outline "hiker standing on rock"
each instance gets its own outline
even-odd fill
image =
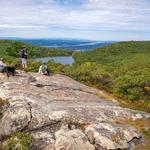
[[[21,55],[22,67],[24,71],[27,71],[27,50],[25,46],[21,49]]]

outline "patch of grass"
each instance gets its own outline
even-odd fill
[[[130,118],[131,119],[118,119],[114,121],[114,123],[119,124],[127,124],[134,127],[135,128],[142,132],[144,131],[142,130],[149,129],[150,125],[150,118],[144,119],[140,119],[134,120]]]
[[[1,119],[3,115],[2,110],[2,108],[6,105],[8,105],[8,101],[6,100],[4,100],[0,99],[0,119]]]
[[[150,102],[148,101],[142,100],[138,100],[138,102],[136,101],[132,101],[125,99],[127,100],[116,99],[119,101],[120,105],[120,106],[132,109],[137,110],[145,111],[149,113],[150,113]]]
[[[103,90],[100,91],[100,92],[95,95],[106,100],[113,101],[119,102],[117,103],[122,107],[131,109],[135,110],[144,111],[150,113],[150,103],[149,101],[141,100],[136,101],[132,101],[128,99],[119,98],[115,96],[114,95],[107,92]]]
[[[0,99],[0,107],[2,107],[7,104],[9,103],[7,102],[9,101]]]
[[[103,90],[100,90],[99,93],[98,93],[95,95],[106,100],[110,101],[114,101],[115,99],[113,95]]]
[[[1,149],[4,150],[29,150],[30,148],[30,147],[32,140],[32,136],[28,133],[22,132],[19,132],[12,134],[7,140],[2,143],[2,145]]]
[[[115,123],[120,124],[127,124],[134,127],[135,128],[139,130],[142,134],[144,138],[145,142],[139,145],[134,149],[137,150],[150,150],[150,118],[146,119],[139,119],[135,120],[129,119],[125,119],[115,120]]]
[[[136,148],[135,150],[150,150],[150,129],[146,130],[144,130],[142,131],[143,135],[146,140],[145,142],[137,147]]]
[[[142,132],[144,136],[147,140],[146,142],[148,143],[143,146],[143,150],[150,150],[150,129],[148,130],[143,130],[143,132]]]
[[[143,130],[143,132],[146,137],[150,139],[150,129],[148,130]]]
[[[119,145],[121,144],[122,150],[124,150],[126,146],[125,147],[126,143],[125,136],[123,132],[117,133],[117,132],[112,135],[112,139],[115,144],[115,149],[117,150]]]

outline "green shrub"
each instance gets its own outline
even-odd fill
[[[70,67],[66,67],[64,70],[65,74],[69,75],[70,76],[79,81],[89,84],[94,84],[100,86],[98,87],[103,86],[106,84],[109,84],[109,74],[104,70],[103,66],[94,62],[86,62],[80,65]]]
[[[48,61],[47,65],[49,70],[50,70],[51,73],[64,73],[64,68],[68,65],[59,64],[61,63],[56,63],[53,61]]]
[[[1,119],[3,115],[2,110],[4,106],[9,105],[8,101],[6,100],[2,100],[0,97],[0,119]]]
[[[131,88],[127,89],[127,91],[128,99],[132,100],[136,100],[139,99],[140,95],[140,91],[141,93],[140,88],[134,87],[136,88]]]
[[[28,71],[33,72],[38,72],[39,68],[42,64],[42,62],[35,61],[31,60],[29,60],[28,63]]]
[[[30,147],[32,140],[32,136],[28,133],[22,132],[18,132],[14,134],[9,137],[6,141],[2,143],[2,150],[29,150],[30,148]]]

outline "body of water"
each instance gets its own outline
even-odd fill
[[[67,64],[71,64],[75,61],[74,60],[72,56],[58,56],[54,57],[47,57],[37,58],[34,60],[40,61],[44,63],[49,62],[47,61],[52,60],[56,62],[56,63]]]

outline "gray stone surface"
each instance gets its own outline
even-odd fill
[[[70,129],[62,129],[60,130],[55,133],[56,141],[54,146],[56,150],[63,150],[61,149],[70,150],[94,150],[95,148],[88,140],[88,139],[82,131],[78,129],[68,130]]]
[[[105,100],[97,96],[101,94],[101,91],[84,85],[68,77],[57,74],[49,77],[37,74],[38,73],[23,73],[21,72],[16,76],[8,78],[4,75],[0,75],[0,98],[9,100],[9,106],[4,112],[3,117],[0,121],[0,139],[17,131],[28,131],[33,135],[34,139],[32,149],[41,150],[78,150],[90,150],[113,149],[125,147],[126,148],[131,149],[133,144],[129,144],[135,139],[140,140],[141,134],[135,129],[127,125],[115,125],[113,122],[118,119],[133,119],[133,120],[150,117],[149,114],[120,107],[117,102]],[[65,130],[62,126],[66,126]]]

